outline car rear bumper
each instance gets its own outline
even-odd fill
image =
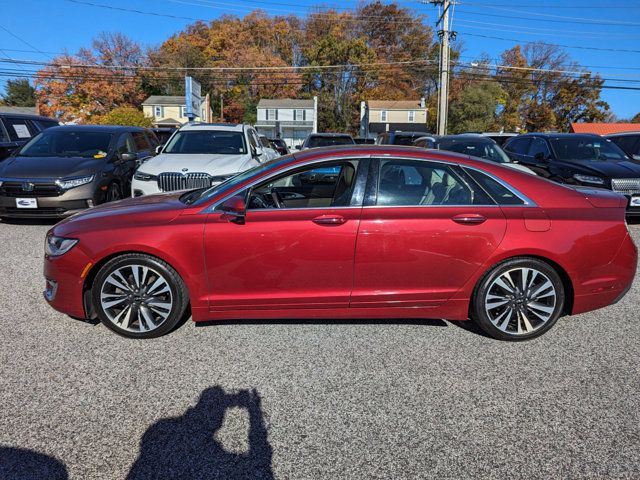
[[[44,265],[45,288],[44,295],[46,301],[57,311],[78,318],[87,318],[84,306],[83,297],[84,282],[87,274],[93,265],[90,259],[76,246],[60,257],[53,257],[45,256]]]
[[[607,265],[591,270],[572,275],[574,279],[574,300],[571,314],[578,314],[608,306],[621,300],[630,288],[635,277],[637,265],[637,249],[630,235],[628,233],[614,258]]]

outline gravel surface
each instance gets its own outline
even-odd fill
[[[640,478],[640,408],[638,283],[618,305],[588,314],[563,318],[544,337],[524,343],[497,342],[482,335],[468,322],[415,321],[397,322],[336,322],[221,323],[200,327],[190,322],[169,336],[149,341],[126,340],[101,326],[75,321],[50,309],[43,299],[42,257],[44,234],[50,225],[0,224],[0,329],[0,479],[241,478],[313,479],[518,478]],[[640,227],[634,226],[635,239],[640,242]]]

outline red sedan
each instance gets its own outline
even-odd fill
[[[99,318],[105,326],[124,336],[144,338],[167,334],[190,312],[194,320],[296,318],[441,318],[453,320],[474,319],[491,337],[513,340],[530,339],[550,329],[560,315],[581,313],[616,303],[629,289],[636,271],[637,251],[625,224],[626,198],[610,191],[572,188],[495,164],[461,155],[405,147],[351,146],[313,149],[266,163],[212,188],[129,199],[97,207],[57,224],[47,235],[45,264],[46,300],[56,309],[77,318]]]

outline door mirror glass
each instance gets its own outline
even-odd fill
[[[260,146],[256,146],[254,149],[253,155],[256,157],[262,156],[264,152],[262,147]]]
[[[632,155],[632,158],[637,161],[640,161],[640,154],[636,154]]]
[[[126,152],[128,153],[124,153],[120,154],[120,159],[123,161],[130,161],[137,160],[138,157],[136,153]]]

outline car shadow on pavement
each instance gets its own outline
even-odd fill
[[[62,220],[62,219],[33,218],[23,219],[25,218],[0,218],[0,224],[4,223],[14,225],[36,225],[53,226]]]
[[[53,457],[27,449],[0,446],[0,479],[5,480],[66,480],[69,478],[66,466],[60,461]]]
[[[262,413],[260,396],[255,389],[228,393],[218,386],[214,386],[203,391],[196,406],[188,409],[182,416],[159,420],[146,431],[141,440],[139,456],[128,473],[127,480],[158,479],[223,479],[228,480],[241,479],[272,480],[272,449],[267,439],[268,434]],[[216,433],[223,425],[227,409],[240,408],[247,412],[249,420],[248,449],[244,452],[229,452],[216,437]]]

